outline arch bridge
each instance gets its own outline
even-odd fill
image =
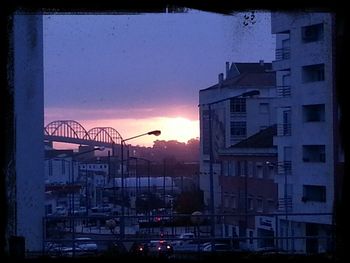
[[[111,127],[95,127],[87,131],[79,122],[72,120],[57,120],[50,123],[44,127],[44,140],[52,142],[52,141],[84,145],[89,146],[96,146],[100,147],[111,148],[114,152],[116,148],[120,146],[121,142],[123,139],[118,131]]]

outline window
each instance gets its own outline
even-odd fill
[[[259,112],[263,114],[269,113],[269,103],[260,103],[259,106]]]
[[[225,195],[224,198],[224,206],[225,208],[229,208],[230,206],[230,196],[229,195]]]
[[[229,170],[228,161],[223,161],[222,164],[222,175],[224,176],[228,176],[229,174]]]
[[[250,230],[249,233],[249,243],[252,244],[253,244],[253,239],[254,235],[253,231]]]
[[[302,69],[302,76],[303,82],[307,83],[308,82],[324,81],[325,80],[324,69],[324,64],[314,64],[316,65],[303,66]]]
[[[246,136],[246,122],[231,122],[231,136],[244,137]]]
[[[65,166],[65,160],[62,160],[61,165],[61,171],[63,176],[65,173],[65,169],[66,171]]]
[[[254,166],[252,165],[254,165],[252,161],[248,161],[248,175],[249,177],[253,177],[254,175]]]
[[[303,118],[304,122],[321,122],[325,121],[325,105],[323,104],[316,104],[314,105],[304,105],[303,108]]]
[[[303,148],[303,161],[306,162],[325,162],[325,145],[304,145]]]
[[[234,176],[235,171],[234,162],[233,160],[232,160],[228,162],[228,175],[230,176]]]
[[[223,161],[222,164],[222,175],[225,176],[234,176],[234,171],[235,173],[234,166],[234,161],[230,160],[232,161]]]
[[[45,205],[45,214],[47,215],[51,215],[53,213],[52,204],[47,204],[49,205]]]
[[[231,207],[232,209],[236,209],[237,207],[237,200],[236,196],[231,196]]]
[[[317,24],[309,26],[302,27],[301,31],[302,35],[302,40],[304,43],[311,42],[319,41],[323,39],[323,32],[324,30],[323,23],[319,24]]]
[[[230,100],[230,112],[235,113],[246,113],[246,99],[244,98],[234,98]]]
[[[274,200],[270,199],[268,199],[267,202],[267,206],[268,212],[274,212],[276,209],[276,204]]]
[[[248,209],[250,210],[253,210],[254,209],[253,198],[251,195],[250,198],[249,196],[247,201],[248,205]]]
[[[262,212],[263,210],[263,198],[262,197],[258,197],[257,202],[257,212]]]
[[[49,160],[49,176],[52,176],[53,174],[52,160]]]
[[[326,202],[326,187],[324,186],[308,185],[304,185],[303,188],[303,194],[302,201],[304,202],[311,201],[322,202]]]
[[[272,164],[268,164],[267,167],[267,178],[270,179],[274,179],[275,173],[275,166]]]
[[[239,162],[241,163],[240,168],[241,166],[241,171],[240,176],[244,177],[247,176],[248,170],[247,164],[248,165],[246,160]]]
[[[256,173],[258,178],[263,178],[263,167],[261,162],[257,162],[256,165]]]
[[[235,175],[238,176],[242,175],[241,174],[241,163],[242,162],[238,161],[236,163]]]

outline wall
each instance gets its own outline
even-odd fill
[[[42,15],[14,15],[14,22],[13,41],[14,45],[14,76],[15,98],[15,141],[16,175],[16,235],[24,237],[26,249],[32,251],[38,251],[42,249],[42,218],[44,215],[44,150],[43,129],[44,125],[43,98],[43,40]]]

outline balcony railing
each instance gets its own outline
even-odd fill
[[[288,211],[286,212],[292,212],[293,208],[293,203],[292,198],[293,197],[289,196],[284,198],[279,198],[278,201],[278,211],[284,212]]]
[[[291,174],[292,170],[292,165],[291,161],[280,161],[282,162],[278,162],[278,174],[287,175]]]
[[[247,113],[245,112],[232,112],[231,110],[230,115],[230,117],[233,118],[242,117],[246,117]]]
[[[291,136],[291,123],[281,123],[283,124],[278,124],[277,127],[277,136]]]
[[[289,47],[285,47],[285,48],[276,49],[276,54],[275,52],[276,57],[276,61],[290,59],[290,49]]]
[[[291,87],[289,86],[283,85],[285,86],[277,86],[277,95],[280,97],[286,97],[291,96]]]

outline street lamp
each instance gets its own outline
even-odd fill
[[[138,135],[125,139],[121,140],[121,187],[122,193],[121,191],[122,197],[122,215],[120,223],[120,234],[121,238],[124,238],[125,232],[125,222],[124,218],[125,214],[124,193],[124,153],[123,155],[124,147],[124,143],[129,140],[130,140],[147,135],[153,135],[158,136],[162,133],[161,132],[160,130],[154,130],[149,132]]]
[[[243,97],[249,97],[261,94],[259,90],[253,90],[251,91],[245,92],[241,94],[219,100],[213,102],[200,104],[199,106],[206,106],[208,107],[208,111],[209,117],[208,115],[209,129],[209,173],[210,195],[210,199],[211,221],[211,237],[212,249],[215,250],[214,243],[213,239],[215,238],[215,213],[214,198],[213,179],[214,175],[213,168],[214,154],[213,150],[212,127],[212,110],[211,106],[222,102],[236,98]]]

